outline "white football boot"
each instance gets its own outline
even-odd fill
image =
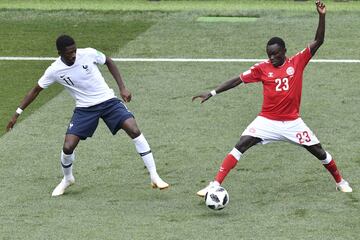
[[[151,180],[151,184],[152,188],[159,188],[161,190],[165,189],[169,187],[169,184],[164,181],[158,176],[157,177]]]
[[[197,195],[201,197],[204,197],[209,190],[209,189],[213,187],[220,186],[220,184],[216,181],[211,181],[206,187],[202,189],[197,192]]]
[[[349,184],[346,180],[342,179],[339,183],[336,184],[336,189],[339,191],[347,193],[352,192],[352,189]]]
[[[66,188],[67,188],[73,184],[75,183],[75,178],[73,176],[71,177],[70,178],[65,180],[65,176],[53,191],[52,194],[53,197],[58,196],[63,195],[64,192]]]

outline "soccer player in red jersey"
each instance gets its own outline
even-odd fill
[[[197,192],[197,195],[204,196],[210,187],[220,185],[231,169],[234,168],[241,157],[249,148],[257,144],[264,144],[275,141],[288,141],[302,146],[322,162],[324,166],[334,178],[338,190],[344,192],[352,192],[352,189],[347,181],[343,179],[332,156],[324,150],[316,136],[303,121],[299,114],[300,103],[301,99],[303,71],[309,61],[323,43],[325,32],[325,17],[326,11],[325,4],[318,0],[315,3],[319,18],[318,26],[314,40],[303,50],[290,58],[286,58],[286,50],[285,43],[280,37],[274,37],[269,40],[266,47],[266,51],[269,59],[256,64],[240,75],[221,84],[214,90],[194,96],[192,100],[200,98],[202,103],[206,101],[211,97],[235,87],[243,82],[244,84],[258,82],[262,82],[263,86],[263,103],[261,112],[242,134],[238,142],[230,153],[225,158],[214,180],[205,188]]]

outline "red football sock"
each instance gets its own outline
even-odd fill
[[[215,178],[215,180],[221,184],[222,183],[224,179],[230,171],[231,169],[235,167],[238,161],[232,154],[228,154],[224,159],[220,168]]]
[[[335,179],[336,183],[339,183],[342,179],[341,175],[338,169],[337,168],[336,164],[334,160],[331,160],[328,164],[324,164],[324,166],[330,173],[333,177]]]

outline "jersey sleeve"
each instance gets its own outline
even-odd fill
[[[56,81],[56,78],[52,75],[51,65],[44,73],[40,79],[38,80],[38,84],[41,88],[45,89],[47,88]]]
[[[301,51],[294,56],[296,64],[301,67],[304,68],[309,62],[312,57],[311,52],[309,47],[307,47]]]
[[[241,80],[245,83],[249,83],[262,81],[261,78],[262,73],[260,68],[259,65],[260,64],[255,64],[255,65],[250,68],[250,69],[246,71],[241,74],[240,75]]]
[[[106,56],[101,52],[93,48],[88,48],[85,50],[87,50],[89,54],[92,58],[94,62],[94,63],[103,65],[104,63],[105,65],[106,60]]]

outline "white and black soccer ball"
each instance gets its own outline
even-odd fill
[[[224,188],[220,186],[214,186],[216,187],[211,187],[207,193],[205,195],[205,202],[206,206],[214,210],[220,210],[224,208],[229,202],[229,195],[225,188]]]

